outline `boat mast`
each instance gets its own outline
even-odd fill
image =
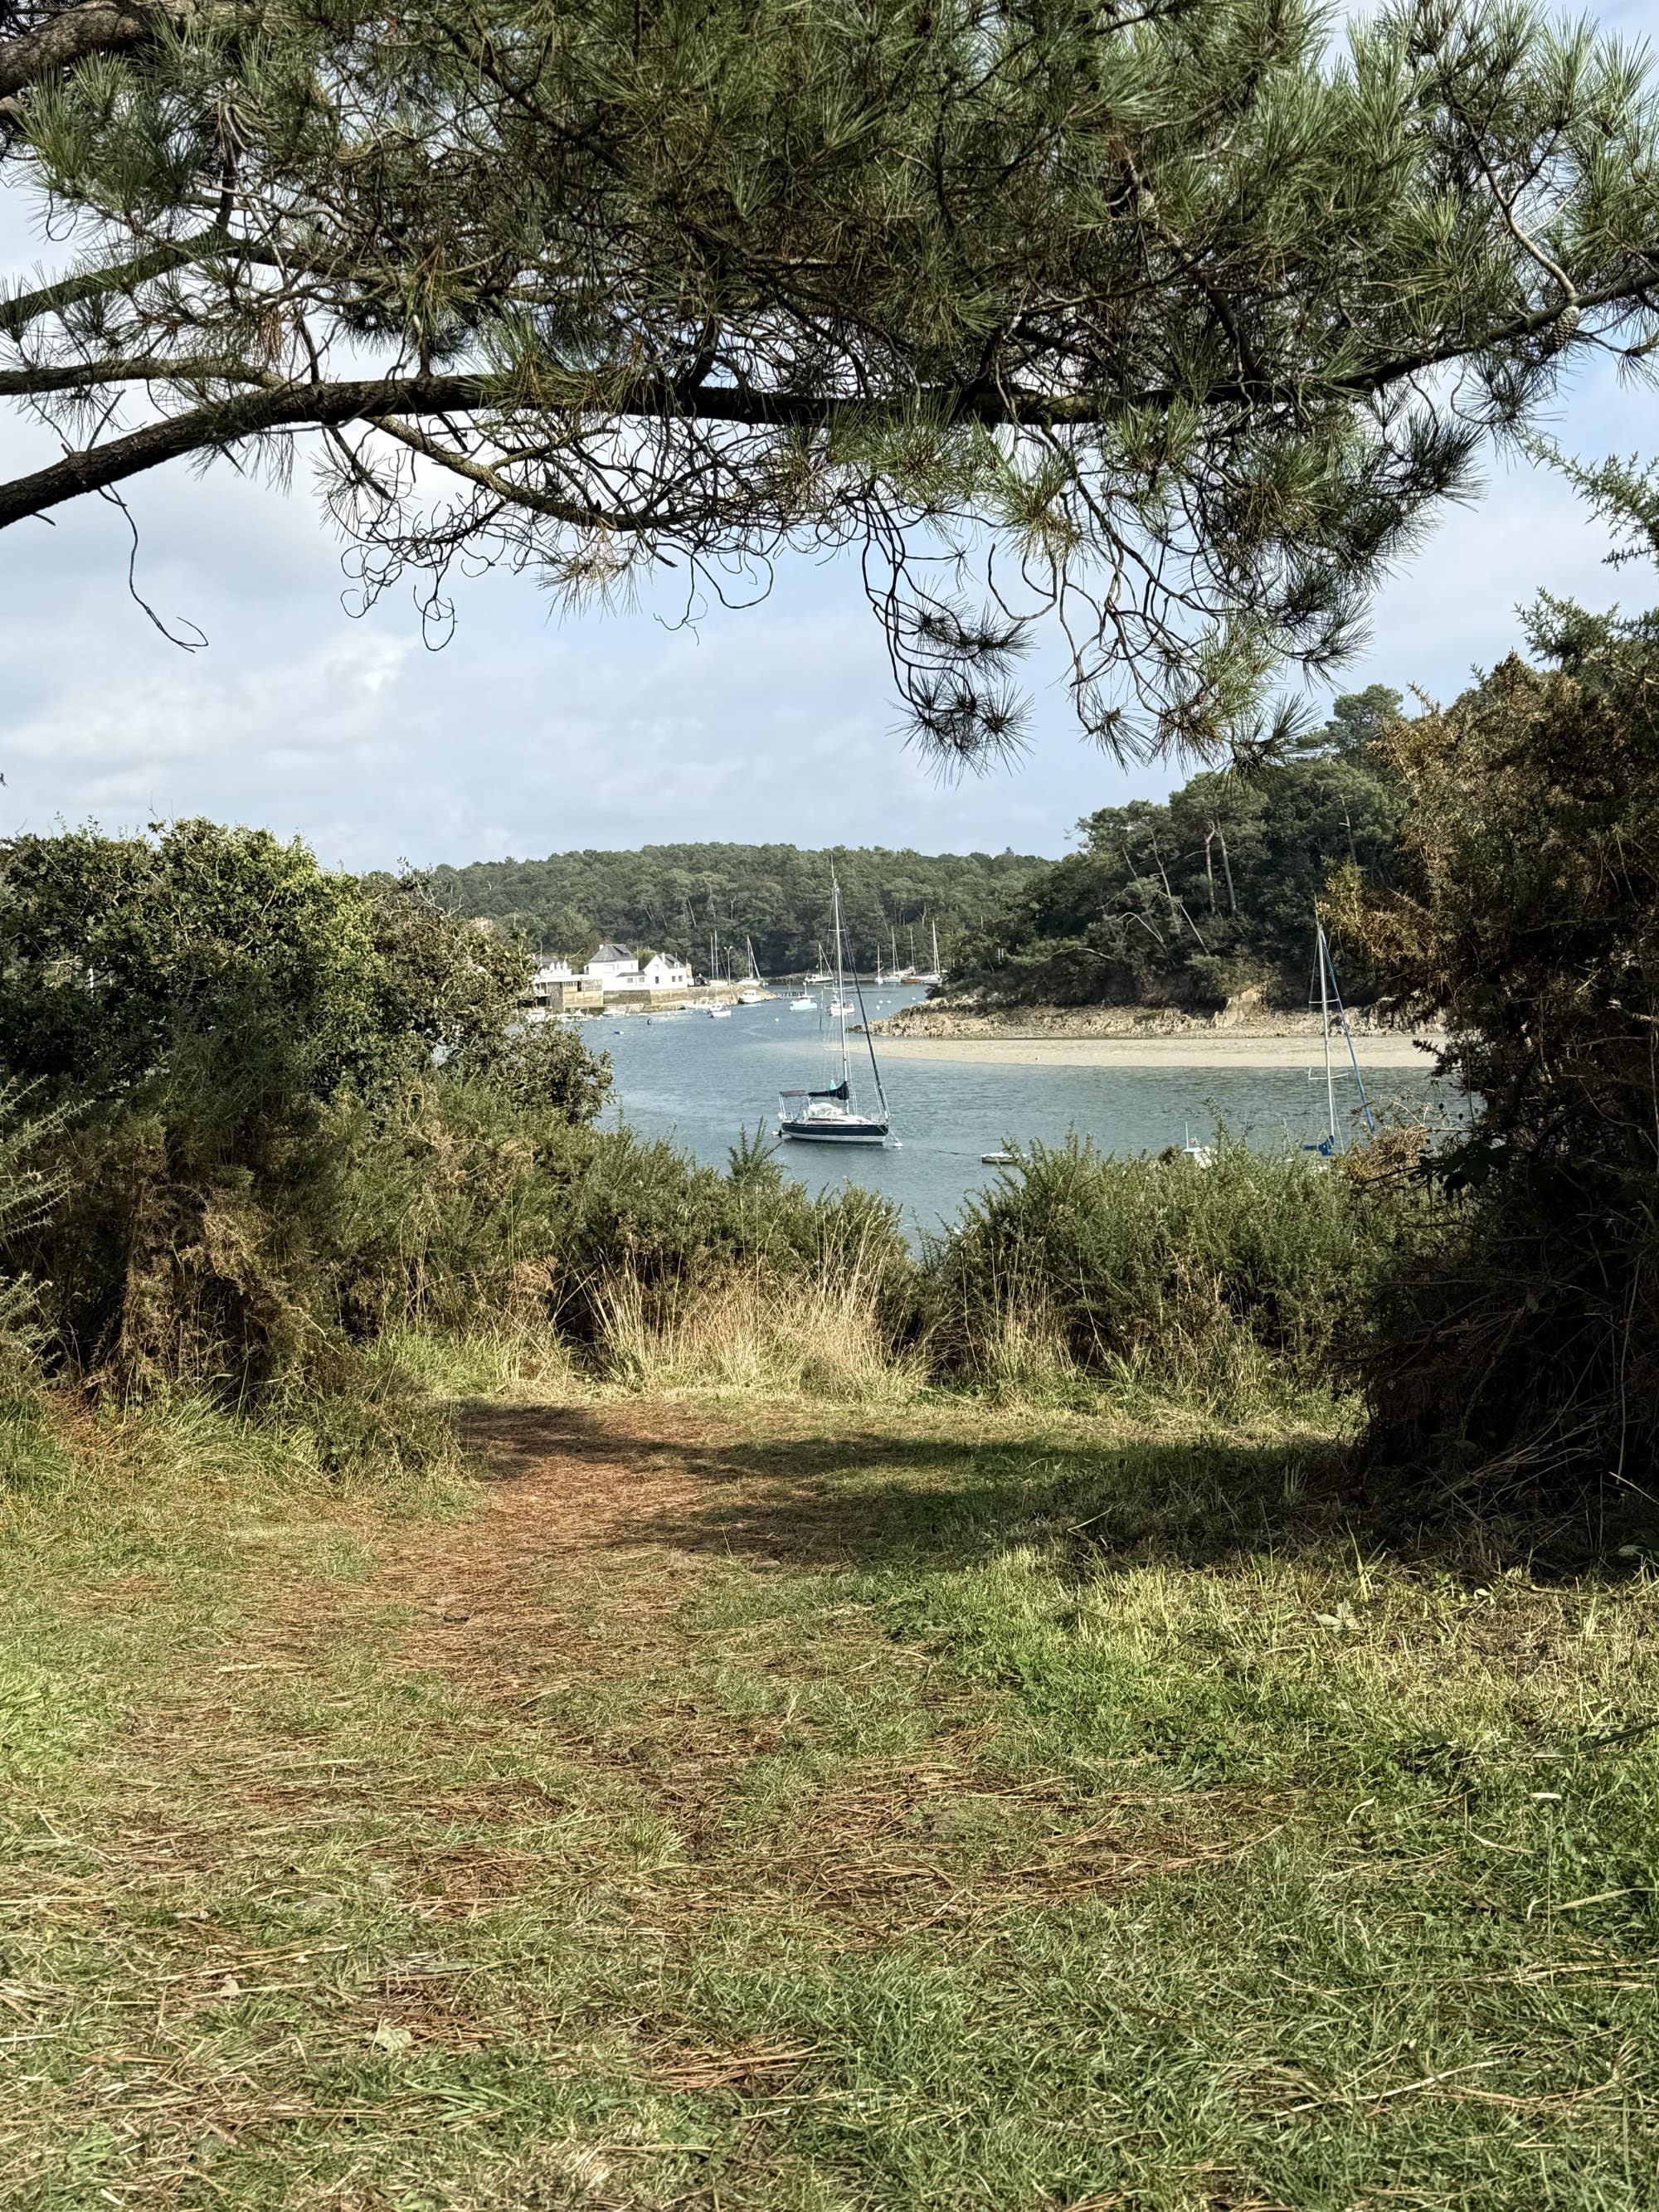
[[[1325,1078],[1328,1097],[1328,1120],[1329,1138],[1334,1150],[1337,1133],[1334,1108],[1334,1076],[1332,1061],[1328,963],[1328,952],[1322,925],[1316,921],[1316,958],[1318,966]]]
[[[936,920],[932,924],[933,957],[932,967],[933,972],[936,979],[940,977],[939,957]]]
[[[1352,1070],[1358,1089],[1367,1133],[1375,1134],[1376,1125],[1357,1055],[1352,1028],[1335,974],[1327,939],[1325,948],[1331,998],[1334,1003],[1337,1018],[1341,1026]]]
[[[846,1026],[846,1001],[844,994],[842,944],[838,882],[832,866],[832,908],[835,933],[836,967],[836,1005],[840,1039],[842,1082],[845,1086],[850,1080]]]

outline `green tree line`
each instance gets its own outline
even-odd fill
[[[1346,864],[1380,888],[1392,884],[1403,791],[1374,743],[1401,708],[1399,693],[1379,684],[1337,700],[1328,722],[1297,742],[1283,762],[1250,774],[1202,772],[1159,805],[1143,800],[1095,811],[1080,823],[1081,848],[1030,875],[953,945],[949,984],[1006,1003],[1218,1005],[1240,988],[1260,984],[1281,999],[1300,991],[1310,970],[1314,906],[1335,868]]]
[[[832,951],[831,869],[839,881],[848,954],[864,971],[892,957],[927,964],[936,925],[944,952],[960,939],[987,930],[1016,890],[1050,865],[1041,858],[1006,853],[932,855],[878,848],[811,851],[785,844],[656,844],[635,851],[586,850],[434,869],[428,880],[434,900],[458,913],[489,918],[544,953],[583,957],[604,938],[676,953],[704,973],[714,951],[743,969],[750,940],[763,974],[784,975],[810,969]]]

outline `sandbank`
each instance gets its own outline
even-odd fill
[[[1073,1066],[1140,1069],[1304,1068],[1322,1064],[1322,1047],[1318,1035],[1229,1034],[1109,1038],[920,1038],[877,1031],[882,1051],[890,1058],[1029,1066]],[[1361,1036],[1355,1042],[1361,1068],[1410,1068],[1431,1073],[1437,1038],[1389,1034]],[[1346,1058],[1340,1038],[1333,1050]]]

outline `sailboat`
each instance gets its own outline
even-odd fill
[[[769,995],[763,988],[753,951],[752,938],[745,937],[745,945],[750,970],[750,975],[738,990],[738,1003],[745,1006],[764,1003]]]
[[[779,1094],[779,1133],[781,1138],[848,1145],[886,1146],[891,1139],[891,1122],[872,1038],[866,1024],[865,1033],[878,1109],[873,1115],[862,1111],[853,1085],[846,1019],[852,1009],[845,999],[844,965],[838,883],[832,872],[832,902],[836,947],[836,1006],[838,1009],[840,1080],[835,1085],[816,1090],[787,1090]],[[852,986],[862,1008],[861,992],[855,972]]]
[[[1340,1147],[1336,1116],[1334,1067],[1333,1057],[1333,1013],[1344,1041],[1368,1133],[1374,1133],[1376,1126],[1356,1053],[1351,1026],[1338,987],[1327,935],[1316,911],[1316,968],[1323,1044],[1323,1079],[1327,1098],[1328,1133],[1323,1139],[1306,1143],[1303,1148],[1329,1160]],[[1310,1070],[1310,1080],[1316,1072]]]
[[[936,921],[932,926],[932,940],[933,952],[931,970],[922,972],[913,972],[907,980],[915,985],[938,985],[943,980],[940,967]]]

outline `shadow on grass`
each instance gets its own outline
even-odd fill
[[[1488,1520],[1360,1476],[1346,1446],[1317,1439],[1080,1442],[1074,1434],[968,1442],[863,1425],[830,1435],[745,1437],[690,1410],[668,1434],[629,1407],[491,1407],[470,1413],[466,1432],[497,1480],[545,1473],[550,1462],[635,1469],[641,1479],[639,1516],[626,1522],[625,1538],[811,1567],[973,1565],[1018,1547],[1036,1547],[1081,1581],[1153,1560],[1202,1571],[1246,1557],[1297,1557],[1352,1565],[1357,1552],[1477,1581],[1519,1563],[1551,1575],[1585,1572],[1609,1551],[1608,1530],[1583,1510],[1552,1519]],[[673,1504],[664,1505],[652,1474],[675,1475]]]

